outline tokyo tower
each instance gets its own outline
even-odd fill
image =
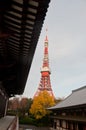
[[[41,70],[41,77],[39,85],[37,90],[34,96],[34,97],[39,95],[39,93],[45,90],[50,94],[50,97],[51,95],[54,99],[55,98],[52,90],[50,79],[50,74],[51,74],[49,66],[49,62],[48,49],[48,37],[46,36],[44,44],[44,53],[43,64]]]

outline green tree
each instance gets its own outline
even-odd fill
[[[47,91],[42,91],[44,92],[40,92],[40,94],[33,99],[33,104],[31,106],[30,113],[37,119],[42,119],[40,118],[44,117],[50,113],[50,111],[45,108],[47,108],[53,106],[55,103],[54,98],[52,96],[51,97]]]

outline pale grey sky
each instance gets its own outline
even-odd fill
[[[40,36],[32,64],[27,82],[24,93],[23,95],[27,97],[32,98],[36,91],[39,85],[41,76],[40,71],[40,69],[42,65],[44,46],[44,42],[46,34],[46,28],[48,28],[48,34],[47,32],[49,43],[49,63],[51,70],[51,76],[50,74],[52,88],[55,95],[55,97],[64,97],[68,96],[71,92],[73,90],[83,86],[86,85],[86,0],[51,0],[48,10]]]

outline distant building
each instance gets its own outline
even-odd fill
[[[51,109],[53,111],[53,115],[51,117],[53,123],[52,124],[52,128],[50,129],[55,130],[86,130],[86,86],[83,87],[76,90],[73,90],[71,95],[68,96],[68,97],[58,104],[55,106],[48,109]]]

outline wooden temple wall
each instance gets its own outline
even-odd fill
[[[55,119],[54,121],[52,130],[80,130],[82,129],[79,128],[79,126],[78,122],[69,121],[65,120],[61,120],[57,119],[58,120]],[[85,130],[86,130],[84,126],[83,125],[83,129],[82,130]]]

